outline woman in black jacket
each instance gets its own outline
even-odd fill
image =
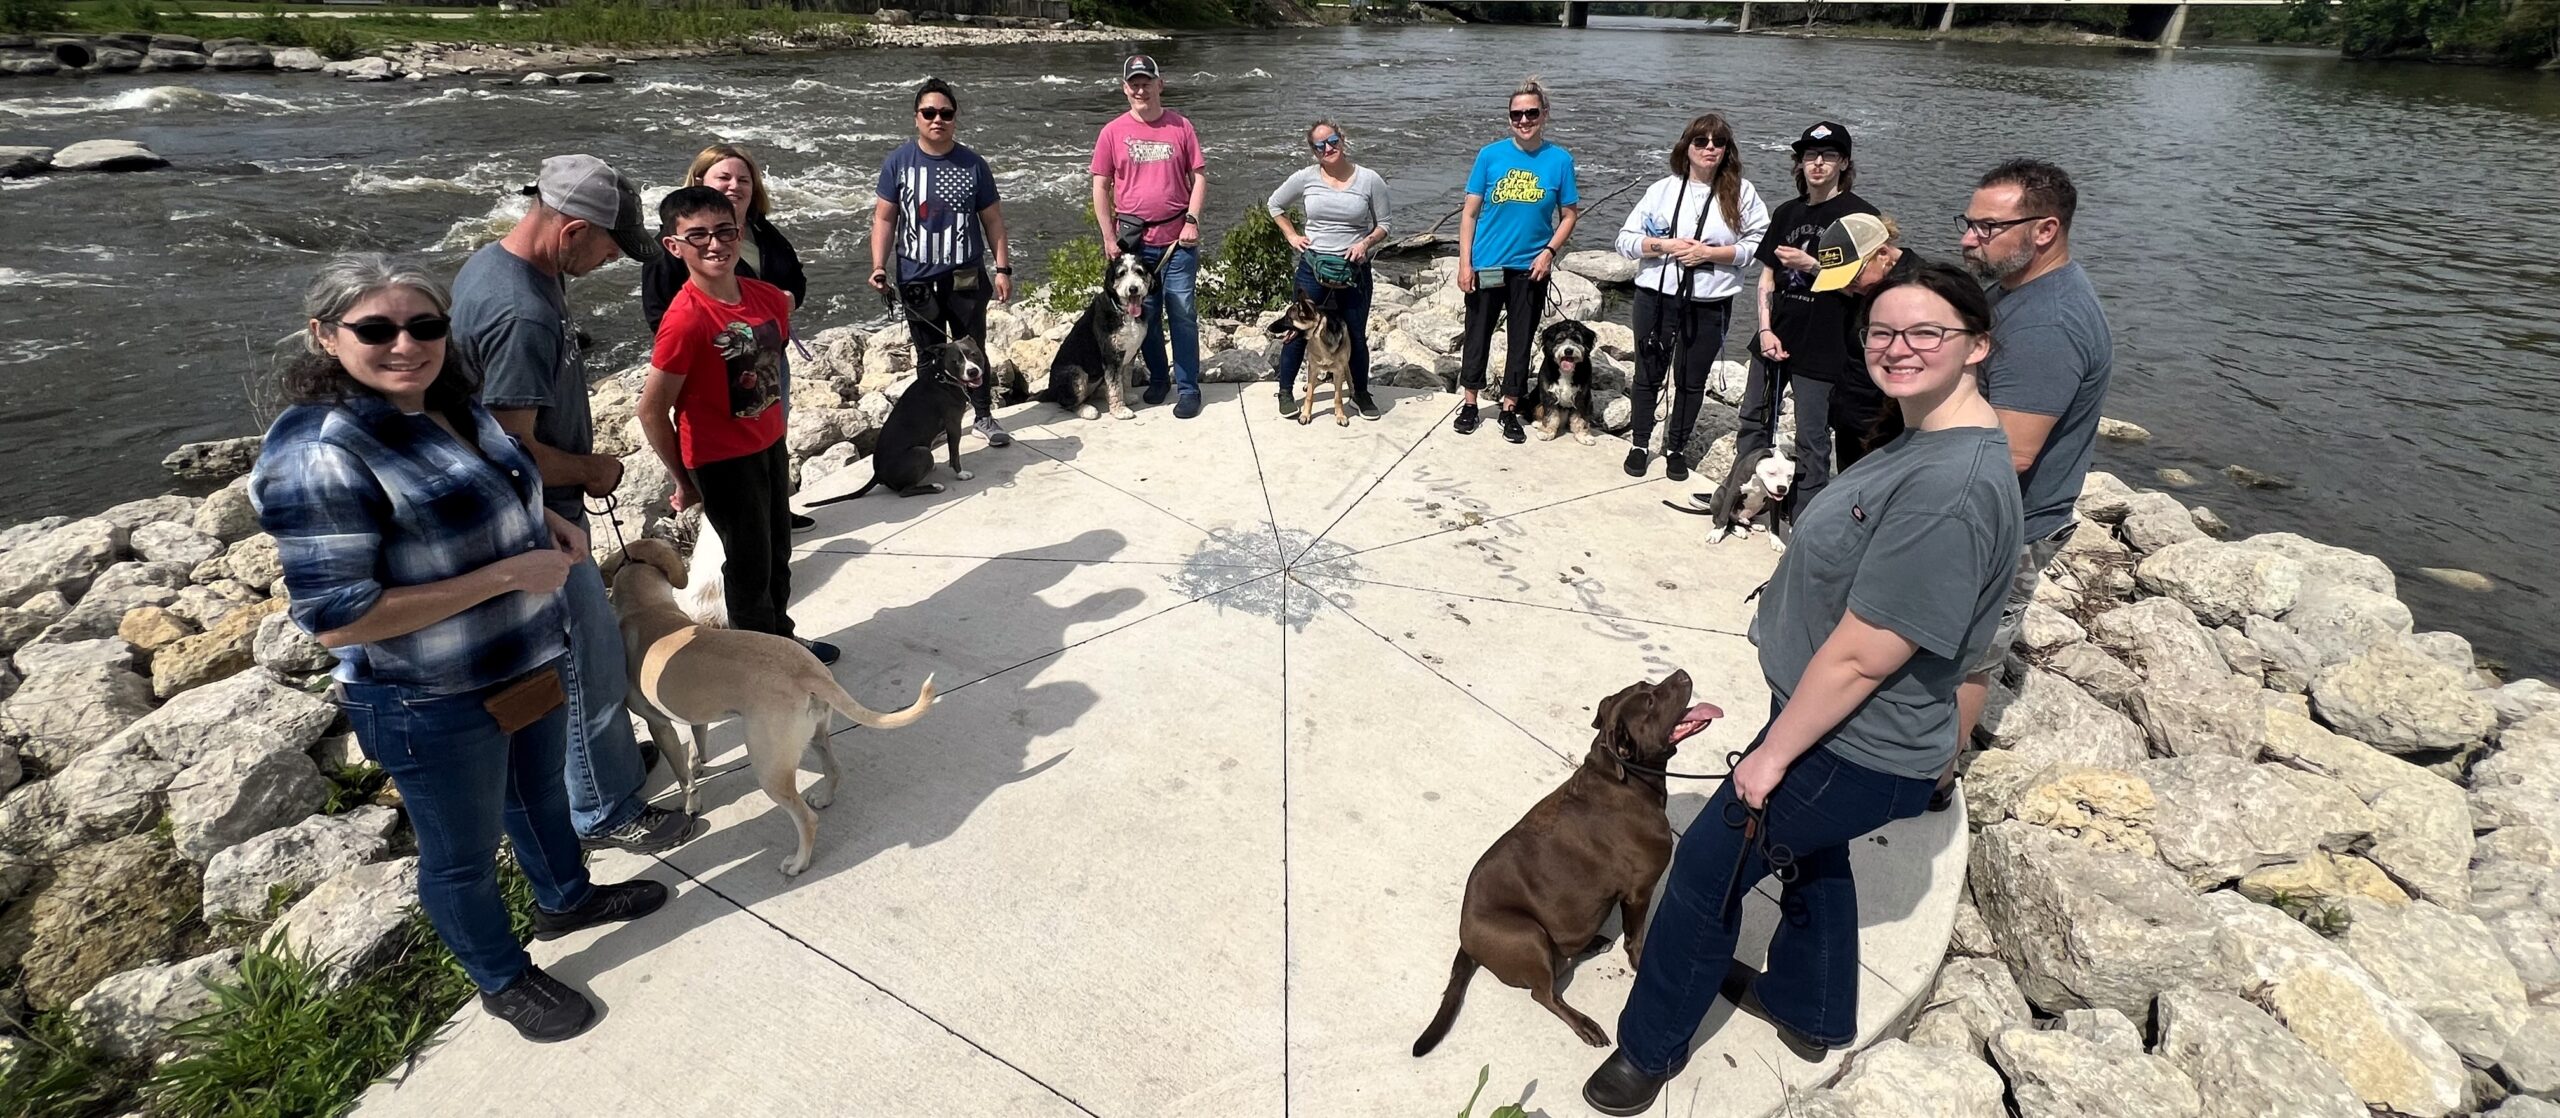
[[[744,149],[726,143],[709,146],[692,159],[683,186],[707,185],[727,196],[738,209],[738,221],[750,234],[740,242],[739,276],[771,283],[791,295],[795,310],[805,301],[807,281],[794,248],[769,219],[771,201],[760,166]],[[653,334],[670,302],[688,276],[682,262],[669,254],[643,267],[641,301],[645,321]]]

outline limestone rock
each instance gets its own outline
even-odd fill
[[[1803,1118],[2006,1118],[2001,1079],[1992,1068],[1973,1056],[1957,1056],[1887,1038],[1852,1057],[1847,1072],[1831,1087],[1791,1099],[1788,1109]]]
[[[1550,273],[1548,290],[1542,322],[1551,322],[1563,319],[1586,321],[1598,317],[1603,301],[1599,289],[1591,280],[1570,271],[1558,269]]]
[[[2210,542],[2185,508],[2171,499],[2165,507],[2136,511],[2126,517],[2118,529],[2135,552],[2148,555],[2180,543],[2191,542]]]
[[[224,71],[245,70],[262,70],[275,68],[272,54],[265,47],[252,45],[236,45],[224,47],[211,53],[208,61],[211,68]]]
[[[283,611],[285,603],[277,598],[232,612],[213,628],[163,649],[153,657],[152,684],[154,693],[164,699],[247,670],[255,665],[254,644],[259,628],[268,615]]]
[[[2381,822],[2367,857],[2418,896],[2457,909],[2470,903],[2469,867],[2474,821],[2468,802],[2457,786],[2421,769],[2424,777],[2381,790],[2367,804]]]
[[[2560,712],[2560,689],[2540,679],[2527,678],[2509,682],[2497,690],[2490,700],[2497,714],[2501,729],[2523,721],[2539,714]]]
[[[317,52],[306,48],[294,47],[279,49],[273,52],[272,59],[275,69],[291,72],[318,72],[325,67],[327,60]]]
[[[2066,835],[2096,849],[2152,856],[2158,853],[2151,833],[2157,805],[2151,787],[2139,776],[2123,770],[2064,766],[2052,769],[2018,796],[2010,807],[2013,818]]]
[[[2190,508],[2189,515],[2196,528],[2209,537],[2218,539],[2227,538],[2231,530],[2230,525],[2217,513],[2207,506],[2199,504]]]
[[[2256,683],[2224,671],[2219,675],[2202,678],[2165,678],[2157,672],[2144,679],[2137,692],[2142,727],[2153,750],[2176,757],[2222,756],[2246,760],[2256,759],[2264,746],[2263,710]],[[2222,668],[2217,651],[2214,669]]]
[[[2560,1007],[2538,1006],[2529,1011],[2526,1021],[2506,1040],[2504,1053],[2496,1068],[2499,1078],[2512,1089],[2545,1099],[2560,1095]]]
[[[1952,954],[1964,957],[1986,957],[1997,953],[1997,939],[1971,899],[1959,900],[1949,945]]]
[[[23,778],[23,770],[17,747],[11,742],[0,740],[0,793],[5,793],[19,784]],[[0,668],[0,681],[14,683],[14,679],[6,679],[6,668]],[[6,688],[0,688],[0,697],[5,697]]]
[[[57,591],[67,597],[76,597],[123,552],[127,541],[127,532],[106,519],[94,517],[65,524],[39,538],[0,553],[0,605],[21,606],[45,591]]]
[[[327,62],[322,68],[323,72],[350,81],[376,82],[393,80],[400,75],[396,65],[387,59],[376,57],[366,57],[342,61]]]
[[[2266,1010],[2338,1072],[2368,1106],[2423,1118],[2441,1118],[2461,1109],[2467,1080],[2460,1057],[2419,1014],[2394,999],[2344,951],[2283,914],[2230,893],[2215,893],[2201,902],[2219,924],[2212,937],[2221,971],[2236,990]]]
[[[2169,1061],[2146,1054],[2128,1054],[2062,1031],[2041,1031],[2029,1025],[2015,1025],[1996,1035],[1989,1044],[1992,1060],[2008,1080],[2019,1118],[2196,1118],[2203,1104],[2193,1084]]]
[[[2092,638],[2100,645],[2122,656],[2151,682],[2166,685],[2212,682],[2229,674],[2218,649],[2191,609],[2172,599],[2155,597],[2112,609],[2094,617],[2089,625]]]
[[[2303,569],[2304,586],[2353,586],[2388,597],[2396,595],[2396,581],[2388,566],[2375,557],[2309,539],[2293,533],[2265,533],[2240,541],[2243,545],[2268,550],[2295,560]]]
[[[200,504],[200,499],[177,494],[169,494],[123,502],[110,507],[98,515],[132,533],[151,523],[188,524]]]
[[[206,497],[192,520],[192,526],[228,544],[247,538],[260,530],[257,514],[244,485],[232,485],[216,491]]]
[[[2046,669],[2078,685],[2093,698],[2119,713],[2130,716],[2141,709],[2138,701],[2142,678],[2113,655],[2084,640],[2055,651],[2044,665]]]
[[[174,829],[174,842],[179,853],[200,864],[225,849],[258,834],[302,819],[320,810],[331,787],[308,755],[299,751],[271,751],[252,743],[215,749],[180,773],[169,792],[169,813]]]
[[[2038,603],[2030,605],[2022,621],[2019,646],[2036,655],[2046,656],[2064,647],[2084,640],[2086,635],[2081,626],[2059,610]]]
[[[2199,620],[2208,625],[2236,625],[2252,614],[2279,618],[2291,607],[2301,588],[2302,568],[2296,560],[2271,550],[2198,538],[2158,549],[2141,561],[2134,570],[2137,582],[2144,590],[2172,597],[2190,608]]]
[[[0,723],[24,738],[23,754],[56,770],[105,741],[152,709],[150,685],[132,671],[105,665],[80,665],[29,673],[5,703],[0,703]]]
[[[2053,673],[2030,669],[2012,700],[1997,710],[1986,709],[1982,723],[1996,743],[2009,747],[2037,735],[2053,734],[2074,745],[2074,751],[2087,764],[2129,763],[2147,755],[2140,729],[2132,721],[2093,698],[2068,681]]]
[[[144,61],[138,68],[145,72],[189,72],[203,69],[207,60],[205,55],[195,50],[174,49],[156,45],[144,53]]]
[[[2560,992],[2560,918],[2538,908],[2520,908],[2479,914],[2525,986],[2529,999],[2538,1004],[2551,1003]]]
[[[2138,768],[2159,801],[2152,836],[2164,861],[2181,871],[2196,890],[2213,888],[2263,866],[2303,860],[2316,850],[2341,850],[2373,833],[2380,822],[2346,786],[2311,774],[2272,765],[2255,765],[2232,758],[2208,755],[2155,760]]]
[[[2129,512],[2129,503],[2135,492],[2120,479],[2107,471],[2091,470],[2084,477],[2081,492],[2075,502],[2075,510],[2079,515],[2108,524],[2120,522]]]
[[[28,676],[81,667],[107,667],[131,670],[139,664],[137,648],[119,637],[109,637],[34,643],[22,647],[14,658],[16,667]]]
[[[2525,1023],[2528,996],[2516,971],[2481,920],[2425,902],[2393,907],[2358,898],[2347,901],[2352,920],[2342,941],[2343,949],[2394,998],[2419,1014],[2473,1066],[2486,1067],[2497,1063],[2507,1036]]]
[[[2140,1029],[2122,1013],[2113,1008],[2101,1008],[2064,1010],[2056,1027],[2061,1031],[2089,1041],[2101,1048],[2123,1053],[2137,1053],[2144,1050],[2144,1042]]]
[[[21,855],[46,854],[70,844],[52,780],[42,780],[19,786],[0,798],[0,852]],[[0,884],[9,885],[8,893],[23,887],[29,865],[24,858],[0,857]],[[0,934],[0,961],[5,961],[8,948],[5,934]]]
[[[1999,936],[2002,955],[2030,1002],[2050,1012],[2104,1005],[2132,1015],[2146,1013],[2150,999],[2161,989],[2207,981],[2213,926],[2183,883],[2160,862],[2134,855],[2095,850],[2043,828],[2009,820],[1977,834],[1970,858],[1971,880],[1983,916]]]
[[[2414,633],[2401,638],[2401,643],[2409,649],[2452,670],[2468,679],[2477,677],[2478,662],[2471,644],[2466,638],[2454,633],[2438,631]],[[2474,691],[2480,690],[2476,683],[2471,686]]]
[[[0,147],[0,179],[27,177],[43,173],[51,168],[51,148],[10,145]]]
[[[158,606],[143,606],[128,612],[119,623],[116,635],[144,654],[151,653],[197,633],[198,629],[164,607]]]
[[[149,170],[168,166],[168,161],[138,143],[127,140],[92,140],[73,144],[55,152],[52,158],[53,168],[56,172],[123,172]]]
[[[180,767],[122,748],[101,748],[84,754],[59,770],[51,780],[54,804],[62,814],[61,832],[55,842],[63,846],[122,837],[146,829],[159,812],[161,797],[178,773]]]
[[[14,607],[0,607],[0,659],[6,659],[38,635],[51,623],[50,619],[38,613]]]
[[[185,693],[123,729],[114,742],[182,766],[191,766],[217,748],[246,748],[261,752],[304,752],[337,720],[336,706],[324,699],[291,687],[262,672],[246,672]]]
[[[2485,831],[2514,826],[2536,826],[2560,842],[2560,713],[2538,715],[2504,730],[2496,748],[2472,766],[2470,800],[2477,826]]]
[[[285,610],[270,612],[260,623],[252,643],[253,658],[258,665],[279,676],[309,675],[329,671],[336,662],[335,657],[297,624]]]
[[[271,830],[216,853],[204,866],[203,908],[208,921],[228,916],[260,918],[270,899],[280,888],[288,900],[347,870],[379,860],[391,849],[389,837],[398,825],[398,813],[389,807],[368,805],[342,816],[314,816],[294,825]]]
[[[2393,597],[2351,584],[2307,584],[2284,621],[2316,656],[2321,667],[2349,661],[2375,645],[2412,632],[2413,622],[2407,606]]]
[[[2263,651],[2239,629],[2228,625],[2210,629],[2209,635],[2231,671],[2249,682],[2253,688],[2263,685],[2266,671]]]
[[[171,1034],[177,1026],[214,1009],[215,1002],[208,984],[232,981],[237,975],[241,951],[228,949],[174,964],[136,968],[109,977],[72,1003],[68,1009],[76,1029],[90,1044],[119,1059],[148,1060],[175,1053],[179,1048]]]
[[[1957,788],[1966,801],[1968,819],[1977,827],[1987,826],[2010,818],[2015,801],[2051,767],[2050,763],[2031,759],[2014,750],[1994,748],[1975,753],[1964,769]]]
[[[2032,1012],[2005,964],[1996,959],[1962,958],[1950,960],[1942,967],[1929,996],[1915,1019],[1907,1037],[1913,1045],[1946,1049],[1979,1058],[1984,1056],[1989,1038],[2010,1025],[2032,1022]]]
[[[2164,991],[2155,1006],[2161,1041],[2154,1052],[2184,1073],[2197,1088],[2204,1118],[2368,1118],[2369,1112],[2338,1072],[2256,1006],[2229,994],[2189,988]]]
[[[2138,424],[2110,417],[2101,416],[2098,422],[2097,432],[2101,437],[2120,442],[2145,443],[2152,439],[2151,432]]]
[[[410,912],[416,904],[418,869],[416,857],[408,857],[349,869],[325,881],[285,914],[271,932],[271,940],[291,950],[303,951],[326,963],[332,985],[341,985],[380,962],[401,946]]]
[[[2242,633],[2259,649],[2266,687],[2297,694],[2305,692],[2324,664],[2319,653],[2289,627],[2267,618],[2253,615],[2243,621]]]
[[[71,850],[56,861],[53,881],[25,903],[26,948],[19,961],[28,1005],[39,1010],[63,1008],[109,975],[173,958],[185,919],[195,908],[197,884],[193,868],[145,835],[137,835]]]
[[[131,538],[131,546],[137,555],[148,561],[181,563],[190,568],[221,553],[224,546],[221,541],[195,528],[189,523],[158,521],[135,528]]]
[[[2283,908],[2345,914],[2347,898],[2360,897],[2390,905],[2408,905],[2410,900],[2377,865],[2354,856],[2316,852],[2299,861],[2263,867],[2241,876],[2236,887],[2240,894],[2254,901]]]
[[[2310,688],[2314,709],[2322,720],[2346,735],[2387,751],[2401,753],[2459,748],[2484,737],[2497,726],[2495,708],[2472,693],[2462,674],[2417,652],[2403,641],[2383,641],[2348,662],[2323,671]]]
[[[1560,269],[1599,284],[1621,285],[1633,283],[1641,263],[1611,251],[1591,250],[1578,250],[1565,253],[1560,263]]]
[[[183,586],[185,573],[173,564],[124,563],[109,569],[80,601],[36,638],[37,643],[91,641],[115,635],[126,613],[141,607],[165,605],[174,600],[179,590],[163,582],[126,581],[110,586],[108,580],[131,570],[157,568]]]
[[[223,557],[229,576],[263,593],[272,593],[282,574],[281,561],[276,542],[271,535],[262,532],[250,536],[232,545]]]

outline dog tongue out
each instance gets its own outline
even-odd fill
[[[1721,709],[1712,704],[1701,702],[1689,708],[1675,725],[1670,734],[1670,742],[1675,744],[1705,729],[1714,720],[1723,716]]]

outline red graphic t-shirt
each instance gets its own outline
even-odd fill
[[[687,468],[758,453],[782,438],[785,428],[781,394],[790,330],[790,297],[775,286],[753,279],[740,279],[741,299],[737,304],[721,303],[688,281],[671,302],[656,335],[651,362],[656,368],[685,378],[676,409],[681,458]]]

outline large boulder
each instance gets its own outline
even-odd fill
[[[2216,924],[2213,948],[2227,988],[2260,1005],[2339,1073],[2367,1106],[2421,1118],[2442,1118],[2462,1108],[2468,1078],[2460,1057],[2418,1013],[2394,999],[2344,951],[2284,914],[2231,893],[2214,893],[2201,901]]]
[[[2252,614],[2275,618],[2289,610],[2301,588],[2302,570],[2300,563],[2276,551],[2198,539],[2164,546],[2146,557],[2135,568],[2136,581],[2144,590],[2171,597],[2190,608],[2198,619],[2209,625],[2234,625]]]
[[[2260,903],[2274,905],[2299,914],[2316,914],[2329,919],[2342,918],[2347,911],[2347,900],[2359,897],[2391,905],[2408,905],[2411,899],[2375,864],[2357,856],[2315,852],[2302,860],[2263,867],[2242,876],[2235,887],[2240,894]]]
[[[128,537],[126,530],[103,518],[93,517],[64,525],[36,539],[0,553],[0,606],[21,606],[45,591],[58,591],[67,598],[76,598],[124,552]]]
[[[2228,993],[2185,988],[2162,992],[2155,1007],[2160,1039],[2154,1052],[2188,1076],[2200,1095],[2202,1118],[2369,1118],[2369,1112],[2338,1072],[2259,1008]]]
[[[188,524],[201,502],[198,498],[174,494],[166,494],[123,502],[110,507],[98,515],[132,532],[152,523]]]
[[[349,60],[328,62],[321,68],[324,73],[350,81],[368,82],[391,81],[401,76],[397,65],[387,59],[378,57],[365,57]]]
[[[1996,1035],[1988,1045],[1992,1060],[2007,1079],[2019,1118],[2197,1118],[2203,1104],[2193,1083],[2169,1061],[2142,1052],[2098,1043],[2069,1032],[2040,1030],[2031,1025],[2015,1025]]]
[[[1985,711],[1982,724],[1997,745],[2013,748],[2038,738],[2053,744],[2054,759],[2096,766],[2126,766],[2148,756],[2141,730],[2129,719],[2056,674],[2030,668],[2011,700]]]
[[[29,672],[5,702],[0,702],[0,725],[23,737],[23,754],[57,770],[81,754],[100,745],[152,709],[150,684],[126,668],[90,663]]]
[[[2471,691],[2465,675],[2423,654],[2404,640],[2383,640],[2352,659],[2321,672],[2310,691],[2315,713],[2339,732],[2387,751],[2402,753],[2456,749],[2480,740],[2497,727],[2495,708]]]
[[[1560,269],[1598,284],[1622,285],[1632,283],[1640,269],[1640,262],[1623,256],[1613,251],[1593,250],[1578,250],[1565,253],[1560,262]]]
[[[20,648],[14,658],[15,667],[28,676],[82,667],[106,667],[129,670],[139,666],[138,649],[120,637],[105,636],[85,639],[31,643]]]
[[[2304,586],[2350,586],[2386,596],[2396,596],[2396,580],[2387,565],[2373,556],[2326,544],[2292,533],[2263,533],[2241,541],[2239,545],[2273,552],[2293,560],[2301,567]]]
[[[2257,759],[2263,747],[2264,729],[2259,687],[2246,678],[2225,671],[2181,678],[2153,673],[2136,688],[2140,721],[2153,750],[2174,757],[2219,756],[2245,761]],[[2218,658],[2213,667],[2222,668]]]
[[[2413,618],[2407,606],[2395,598],[2354,584],[2307,584],[2283,623],[2294,632],[2322,667],[2349,661],[2373,646],[2413,632]]]
[[[418,866],[416,857],[354,867],[330,878],[293,906],[271,931],[269,942],[286,950],[303,952],[325,964],[330,985],[339,986],[377,965],[403,946],[410,913],[416,905]]]
[[[136,528],[131,537],[131,547],[139,557],[147,561],[177,563],[189,569],[221,553],[224,548],[223,542],[187,523],[156,521]]]
[[[20,178],[41,174],[51,168],[51,148],[43,147],[8,145],[0,147],[0,179]]]
[[[257,742],[216,749],[179,773],[169,793],[169,813],[178,852],[199,865],[225,849],[258,834],[313,815],[326,801],[332,785],[306,752],[269,750]]]
[[[260,529],[257,513],[244,484],[234,484],[215,491],[205,498],[192,520],[192,526],[227,544],[241,540],[258,533]]]
[[[284,677],[311,675],[328,671],[337,663],[332,653],[296,623],[287,611],[270,612],[260,623],[252,644],[253,657],[256,663],[271,673]]]
[[[2217,647],[2192,610],[2174,599],[2154,596],[2095,615],[2088,627],[2091,636],[2099,645],[2121,656],[2150,681],[2163,684],[2211,681],[2230,674]]]
[[[2536,716],[2506,729],[2499,737],[2498,745],[2472,766],[2469,798],[2478,828],[2485,830],[2528,826],[2537,828],[2556,842],[2560,842],[2560,712]]]
[[[2511,1089],[2546,1098],[2560,1095],[2560,1007],[2540,1006],[2531,1010],[2525,1023],[2507,1039],[2504,1054],[2496,1068],[2497,1076]],[[2515,1107],[2512,1099],[2507,1107],[2495,1113],[2505,1115]],[[2560,1118],[2560,1106],[2547,1112],[2554,1118]]]
[[[146,835],[134,835],[105,843],[72,849],[56,861],[52,881],[24,903],[23,915],[12,913],[0,930],[0,940],[22,936],[26,946],[19,963],[28,1006],[40,1010],[63,1008],[109,975],[173,958],[198,897],[194,868]]]
[[[282,577],[282,567],[278,544],[272,536],[262,532],[233,543],[223,557],[224,569],[230,577],[261,593],[271,593]]]
[[[61,643],[97,640],[117,635],[128,612],[148,606],[164,606],[175,599],[186,580],[185,570],[173,564],[122,563],[100,576],[87,594],[63,616],[38,636],[37,643]],[[127,577],[110,585],[120,575]]]
[[[2290,627],[2265,617],[2253,615],[2242,622],[2242,634],[2259,649],[2265,687],[2297,695],[2306,691],[2324,664],[2319,653]]]
[[[179,641],[154,654],[152,666],[152,691],[162,700],[242,672],[255,665],[255,639],[266,616],[283,611],[286,605],[282,599],[271,599],[227,614],[220,623],[200,634]]]
[[[244,672],[183,694],[122,729],[115,742],[183,766],[192,765],[216,749],[229,748],[268,752],[302,752],[308,750],[337,718],[337,708],[326,700],[294,688],[263,672]]]
[[[2153,791],[2139,775],[2118,769],[2063,766],[2048,770],[2013,799],[2009,813],[2018,820],[2055,831],[2097,849],[2123,852],[2149,857],[2158,853],[2152,831],[2158,806]]]
[[[54,152],[53,169],[58,172],[126,172],[156,169],[168,166],[168,161],[136,142],[127,140],[92,140],[73,144]],[[153,52],[151,57],[156,59],[159,52]]]
[[[2032,1023],[2032,1011],[2005,964],[1995,959],[1962,958],[1946,961],[1923,1007],[1907,1034],[1912,1045],[1945,1049],[1981,1059],[1990,1038],[2011,1025]]]
[[[1599,288],[1590,280],[1569,271],[1558,270],[1551,272],[1543,322],[1562,320],[1586,321],[1599,317],[1603,301]]]
[[[250,45],[230,45],[211,52],[208,60],[210,67],[216,70],[232,71],[241,70],[262,70],[275,68],[272,54],[264,46]]]
[[[160,812],[162,796],[177,776],[180,767],[127,749],[108,747],[84,753],[57,772],[51,780],[54,806],[61,812],[61,828],[48,845],[66,846],[121,837],[144,830]]]
[[[314,816],[296,824],[271,830],[214,854],[204,867],[203,910],[208,921],[228,917],[263,918],[271,898],[280,894],[289,901],[342,872],[383,859],[391,848],[390,836],[398,824],[398,812],[388,807],[369,805],[342,816]]]
[[[2092,697],[2119,713],[2131,716],[2139,713],[2142,677],[2110,653],[2086,641],[2056,649],[2047,659],[2044,668],[2078,685]]]
[[[2263,866],[2303,860],[2316,850],[2345,850],[2372,834],[2380,822],[2345,785],[2299,770],[2211,755],[2154,760],[2138,769],[2159,801],[2152,836],[2162,859],[2185,875],[2192,888],[2212,889]]]
[[[1853,1056],[1847,1071],[1833,1086],[1790,1098],[1788,1108],[1798,1118],[2006,1118],[2001,1077],[1977,1057],[1956,1055],[1888,1038]]]
[[[2066,1009],[2107,1006],[2131,1016],[2145,1015],[2151,998],[2164,988],[2207,983],[2213,927],[2184,883],[2159,861],[2130,854],[2097,850],[2049,830],[2010,820],[1981,831],[1971,847],[1970,874],[1977,905],[2001,941],[2000,957],[2018,977],[2021,990],[2031,1003],[2054,1014]]]
[[[2347,902],[2351,922],[2340,944],[2391,996],[2420,1015],[2473,1066],[2484,1067],[2497,1063],[2507,1037],[2525,1022],[2528,995],[2514,967],[2481,920],[2425,902],[2393,906],[2354,897]]]
[[[2540,679],[2527,678],[2510,681],[2488,697],[2497,713],[2501,729],[2544,713],[2560,713],[2560,689]]]
[[[209,985],[230,982],[237,977],[241,951],[226,949],[178,963],[137,968],[111,976],[70,1004],[68,1012],[79,1034],[96,1048],[119,1059],[147,1061],[177,1053],[179,1046],[171,1034],[180,1025],[212,1010],[216,1003]]]

